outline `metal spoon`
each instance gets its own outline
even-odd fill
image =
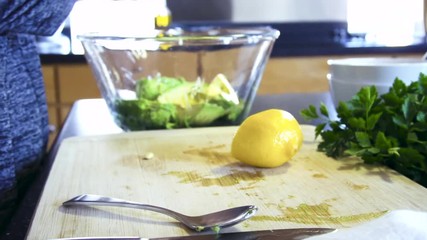
[[[89,194],[84,194],[75,197],[63,203],[63,206],[90,205],[123,207],[134,208],[147,210],[156,212],[167,215],[179,221],[191,229],[198,231],[210,229],[216,230],[237,224],[253,216],[258,209],[256,206],[252,205],[237,207],[199,216],[187,216],[177,212],[161,207],[109,197]]]

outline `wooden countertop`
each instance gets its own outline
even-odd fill
[[[230,155],[231,142],[238,126],[128,132],[113,134],[67,138],[61,144],[38,206],[27,239],[38,240],[74,237],[117,236],[136,236],[152,238],[195,235],[200,234],[190,230],[171,218],[154,212],[113,207],[63,207],[61,203],[81,194],[94,194],[124,199],[167,208],[192,216],[200,215],[238,206],[254,205],[259,208],[254,217],[232,227],[221,229],[221,233],[290,228],[325,227],[343,229],[373,220],[393,210],[408,210],[427,211],[427,189],[387,167],[367,165],[357,158],[337,160],[328,157],[317,149],[318,142],[314,138],[314,125],[302,125],[304,140],[301,148],[293,158],[281,166],[274,168],[258,168],[241,163]],[[150,152],[152,157],[145,158]]]

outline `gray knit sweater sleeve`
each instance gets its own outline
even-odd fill
[[[39,58],[35,43],[35,35],[52,35],[68,15],[73,5],[74,0],[0,0],[0,228],[5,225],[6,221],[19,201],[19,197],[23,194],[25,187],[38,167],[40,161],[45,153],[48,136],[48,118],[44,86]]]
[[[53,34],[68,15],[72,8],[75,0],[0,0],[0,34],[11,33],[23,33],[27,34],[48,36]]]

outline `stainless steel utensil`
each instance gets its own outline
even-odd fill
[[[91,237],[73,238],[69,238],[55,239],[58,240],[285,240],[293,240],[304,239],[312,236],[329,233],[334,231],[337,229],[325,228],[295,228],[291,229],[286,229],[268,230],[256,231],[240,232],[217,234],[210,234],[187,236],[174,237],[154,238],[126,237]]]
[[[75,197],[63,203],[63,206],[90,205],[107,206],[124,207],[142,209],[156,212],[167,215],[179,221],[191,229],[198,231],[208,230],[214,228],[225,228],[239,223],[253,216],[257,212],[257,207],[252,205],[238,207],[224,210],[199,216],[189,216],[161,207],[109,197],[89,194],[83,194]]]

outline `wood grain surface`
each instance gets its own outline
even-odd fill
[[[134,132],[111,135],[69,138],[62,143],[36,211],[27,239],[47,239],[64,237],[113,236],[163,237],[196,234],[171,218],[161,214],[142,210],[111,207],[62,207],[61,203],[79,194],[88,193],[110,196],[169,208],[188,215],[199,215],[235,206],[253,204],[260,209],[254,217],[233,227],[221,230],[227,232],[315,226],[344,228],[377,218],[390,210],[401,209],[427,210],[427,189],[386,168],[363,165],[358,159],[334,160],[317,151],[312,126],[303,126],[305,140],[302,148],[295,157],[281,167],[270,169],[256,168],[242,164],[230,155],[230,145],[236,127],[207,128]],[[152,152],[153,158],[145,159]]]

